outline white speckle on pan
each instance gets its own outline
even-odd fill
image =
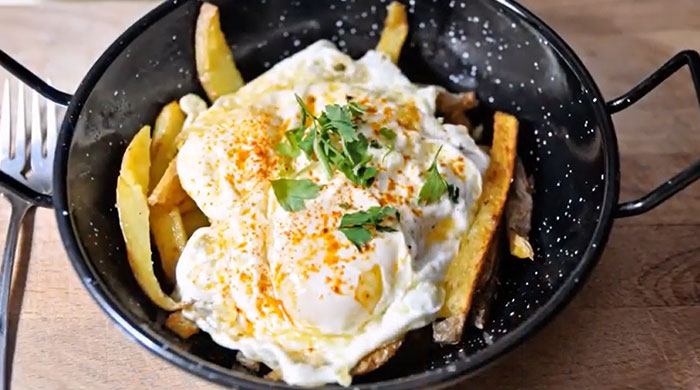
[[[63,209],[62,214],[63,216],[67,216],[69,215],[68,211],[64,210]]]

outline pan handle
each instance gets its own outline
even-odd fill
[[[25,67],[12,58],[0,49],[0,65],[29,87],[33,89],[46,98],[58,104],[64,105],[68,105],[72,97],[71,95],[58,90],[51,86]],[[52,203],[51,196],[39,193],[2,172],[0,172],[0,189],[11,193],[28,203],[44,207],[51,207]]]
[[[700,55],[696,51],[686,50],[678,53],[657,70],[625,94],[606,103],[608,113],[613,114],[625,109],[637,102],[663,82],[686,65],[689,67],[698,100],[700,104]],[[700,178],[700,159],[644,196],[638,199],[618,204],[615,213],[615,217],[626,217],[638,215],[649,211],[692,183]]]
[[[55,89],[32,72],[5,53],[4,51],[0,50],[0,65],[28,86],[36,91],[43,96],[58,104],[66,106],[68,105],[72,97],[71,95]]]

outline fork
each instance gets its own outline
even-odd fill
[[[25,99],[25,86],[16,82],[17,97],[14,119],[11,114],[10,81],[5,79],[0,104],[0,171],[41,194],[50,194],[52,188],[51,179],[53,159],[57,133],[57,106],[52,102],[39,96],[37,92],[31,92],[31,99]],[[33,202],[11,191],[0,189],[0,191],[10,203],[12,208],[6,239],[0,276],[0,389],[9,389],[10,358],[8,350],[8,334],[10,290],[19,233],[24,218],[31,209],[36,206]],[[27,127],[25,105],[30,105],[29,127]],[[44,101],[43,108],[43,121],[40,101]],[[29,132],[29,148],[27,148],[27,136]]]

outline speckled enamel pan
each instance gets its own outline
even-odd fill
[[[412,389],[447,386],[486,366],[539,329],[571,299],[600,257],[614,218],[632,216],[648,211],[700,177],[700,161],[640,199],[619,204],[619,157],[611,115],[637,101],[685,65],[689,65],[696,90],[700,91],[700,56],[694,51],[683,51],[622,97],[606,102],[586,69],[567,44],[546,25],[517,3],[509,0],[409,0],[410,35],[399,65],[413,81],[443,85],[453,91],[475,90],[485,106],[515,114],[522,122],[519,152],[536,183],[532,240],[537,255],[534,261],[504,260],[499,277],[501,281],[490,322],[484,330],[470,329],[457,346],[440,347],[431,342],[429,329],[411,332],[398,355],[380,370],[355,379],[354,389]],[[226,386],[247,389],[294,388],[251,375],[234,363],[234,353],[214,344],[206,334],[184,342],[162,327],[163,312],[150,303],[137,285],[129,269],[115,209],[115,185],[121,158],[128,141],[143,124],[152,123],[162,105],[189,92],[202,93],[194,69],[193,34],[199,1],[166,1],[133,25],[97,61],[72,96],[57,91],[0,51],[0,64],[47,97],[68,107],[57,144],[52,198],[35,193],[0,173],[3,186],[42,206],[54,208],[65,248],[82,282],[106,313],[136,340],[157,355],[190,372]],[[376,45],[388,2],[376,0],[325,1],[321,0],[219,1],[223,28],[244,77],[249,81],[275,63],[322,37],[330,40],[355,58]]]

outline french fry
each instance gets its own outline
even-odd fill
[[[199,209],[196,203],[188,196],[178,204],[178,208],[183,215]]]
[[[165,322],[165,326],[170,330],[183,339],[187,339],[200,331],[196,324],[183,316],[182,311],[178,310],[170,314],[167,318]]]
[[[163,270],[166,276],[171,282],[175,282],[175,269],[181,253],[185,246],[188,236],[186,233],[180,213],[177,208],[169,209],[159,206],[152,206],[150,210],[150,216],[151,232],[160,256]]]
[[[146,195],[148,187],[150,159],[150,126],[145,126],[137,134],[131,142],[124,155],[117,184],[116,198],[120,225],[125,240],[129,264],[137,282],[148,297],[157,305],[166,310],[176,310],[181,306],[162,291],[153,269],[152,256],[149,229],[149,210]]]
[[[150,162],[150,126],[143,126],[134,137],[128,146],[123,157],[120,169],[120,176],[130,183],[141,187],[144,193],[148,190]]]
[[[531,229],[531,216],[533,207],[532,190],[532,184],[526,173],[524,166],[521,160],[517,158],[514,173],[513,182],[505,209],[505,214],[509,244],[510,253],[514,256],[523,259],[527,258],[534,259],[534,251],[530,243],[527,238]]]
[[[513,174],[513,169],[516,153],[518,122],[516,118],[507,114],[496,112],[494,119],[494,131],[493,142],[490,152],[491,160],[485,175],[482,193],[477,204],[478,209],[471,227],[461,242],[457,256],[453,259],[448,268],[444,284],[446,295],[445,302],[440,313],[440,318],[446,318],[453,326],[457,326],[455,333],[461,335],[465,319],[470,307],[477,280],[481,271],[493,237],[502,214]]]
[[[405,6],[397,1],[393,1],[387,8],[388,13],[384,23],[384,27],[376,50],[385,53],[390,57],[393,63],[397,63],[406,37],[408,33],[408,24]]]
[[[401,345],[403,340],[397,340],[384,345],[378,348],[366,355],[355,365],[351,371],[351,375],[361,375],[366,374],[380,367],[396,354]]]
[[[177,172],[176,165],[176,159],[170,160],[170,162],[161,179],[155,187],[148,199],[149,205],[156,206],[156,205],[169,208],[173,208],[179,205],[187,199],[188,195],[181,186]]]
[[[185,116],[181,110],[179,105],[175,100],[165,106],[157,117],[153,131],[152,139],[150,149],[151,158],[150,177],[150,192],[160,180],[167,168],[169,163],[175,156],[177,152],[177,147],[175,143],[176,138],[182,129],[185,120]]]
[[[217,7],[209,3],[203,3],[196,23],[195,36],[195,54],[196,66],[200,82],[211,102],[223,95],[234,92],[243,85],[244,81],[234,62],[233,56],[220,27],[219,12]]]
[[[183,213],[181,208],[180,210],[182,214],[182,220],[187,237],[189,238],[198,228],[207,226],[211,225],[208,219],[195,204],[195,208],[187,212]]]

